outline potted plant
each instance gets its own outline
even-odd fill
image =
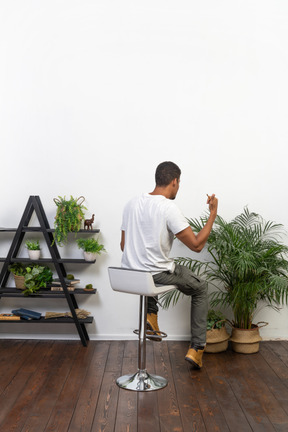
[[[255,314],[265,306],[271,307],[275,310],[279,310],[279,304],[287,302],[288,295],[288,263],[287,258],[288,248],[281,240],[281,236],[284,232],[283,225],[269,221],[265,222],[261,216],[244,208],[244,211],[229,222],[218,216],[217,217],[207,243],[209,257],[207,261],[201,261],[190,258],[179,258],[177,262],[187,266],[196,273],[204,275],[209,282],[213,284],[216,289],[211,294],[211,306],[231,307],[233,313],[231,342],[234,351],[251,353],[259,351],[259,342],[261,338],[259,334],[259,326],[254,321]],[[207,220],[207,216],[199,220],[193,219],[187,220],[194,232],[200,232]],[[242,343],[239,347],[238,342]]]
[[[27,295],[37,292],[41,288],[46,288],[47,283],[51,283],[53,278],[53,274],[50,268],[46,266],[41,266],[37,264],[33,264],[26,266],[21,263],[14,263],[9,267],[10,273],[14,274],[14,278],[18,276],[22,276],[22,282],[21,286],[17,286],[15,278],[16,287],[24,290],[22,294]]]
[[[226,319],[222,312],[213,309],[209,309],[207,317],[207,324],[206,341],[205,352],[210,353],[215,353],[222,352],[227,350],[228,346],[229,335],[225,327]]]
[[[25,286],[24,295],[32,294],[36,292],[41,288],[45,288],[47,285],[47,283],[51,283],[53,278],[53,274],[50,268],[46,266],[41,266],[35,264],[26,267],[25,282]]]
[[[54,201],[57,207],[54,225],[54,242],[56,241],[59,246],[62,246],[67,243],[67,239],[68,233],[73,232],[77,233],[81,227],[81,222],[84,217],[84,210],[87,210],[83,203],[85,199],[84,197],[74,198],[71,195],[68,201],[65,196],[63,197],[58,196]]]
[[[38,260],[40,257],[40,247],[39,240],[33,241],[26,240],[25,245],[28,250],[28,254],[30,259],[33,260]]]
[[[104,245],[99,243],[98,239],[90,238],[80,238],[76,240],[77,243],[79,248],[83,250],[84,255],[84,259],[87,261],[95,261],[96,259],[97,254],[101,255],[102,252],[106,252]]]
[[[26,270],[24,264],[20,263],[14,263],[9,266],[9,270],[14,276],[15,285],[17,289],[25,289],[25,278]]]

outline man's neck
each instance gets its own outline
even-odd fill
[[[158,187],[156,186],[154,190],[149,194],[152,195],[162,195],[167,198],[169,199],[169,190],[168,192],[167,187]]]

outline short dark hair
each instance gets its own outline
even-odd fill
[[[180,169],[175,163],[168,161],[160,163],[156,169],[155,176],[156,185],[159,186],[168,186],[171,182],[173,180],[176,178],[179,180],[181,174],[181,170]]]

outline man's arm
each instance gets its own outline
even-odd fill
[[[205,245],[207,241],[213,226],[213,224],[217,215],[218,201],[214,194],[210,197],[208,197],[207,204],[209,204],[210,215],[206,224],[198,234],[194,234],[190,226],[180,232],[176,234],[176,237],[191,250],[197,252],[201,251]]]
[[[120,247],[123,253],[124,250],[125,242],[125,231],[122,230],[121,232],[121,236]]]

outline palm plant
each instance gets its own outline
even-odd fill
[[[177,258],[177,262],[188,267],[197,274],[201,274],[217,288],[211,295],[211,306],[218,306],[231,307],[234,317],[233,326],[238,328],[251,329],[253,319],[260,307],[269,306],[279,311],[279,304],[287,302],[288,295],[288,279],[287,275],[288,265],[287,259],[288,247],[280,241],[284,231],[283,225],[269,221],[265,222],[261,216],[244,208],[244,211],[230,222],[226,222],[222,217],[217,217],[207,243],[209,257],[207,261],[201,261],[190,258]],[[208,216],[199,220],[187,219],[194,232],[200,232],[207,220]],[[168,307],[171,302],[176,303],[180,295],[179,291],[170,293],[169,297],[164,298],[164,306]]]

